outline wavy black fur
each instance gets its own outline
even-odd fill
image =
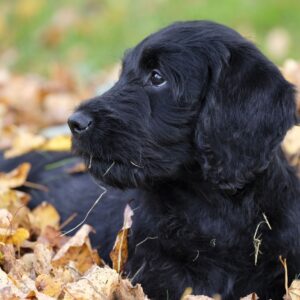
[[[263,299],[282,299],[284,292],[284,271],[279,260],[280,255],[287,258],[290,282],[300,271],[300,185],[294,171],[288,164],[281,150],[280,144],[287,130],[296,124],[294,87],[286,81],[276,67],[251,43],[227,27],[206,21],[176,23],[151,35],[126,54],[119,80],[112,89],[100,96],[83,103],[76,111],[91,118],[94,123],[83,133],[74,135],[73,143],[75,151],[90,163],[93,176],[111,186],[125,190],[133,188],[130,193],[135,211],[129,243],[129,259],[126,266],[127,275],[143,285],[145,291],[152,299],[179,299],[186,287],[192,287],[193,293],[211,295],[218,293],[225,299],[237,299],[254,291]],[[126,192],[121,196],[112,190],[107,193],[112,200],[110,208],[119,213],[123,209]],[[95,213],[92,220],[102,235],[108,223],[116,232],[116,223],[107,219],[101,220]],[[153,69],[158,69],[167,82],[159,87],[153,86],[149,78]],[[256,229],[261,242],[256,265],[253,241]],[[82,198],[90,187],[90,183],[82,192]],[[264,214],[273,229],[266,224]],[[96,209],[100,215],[101,206]]]

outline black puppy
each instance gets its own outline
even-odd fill
[[[289,167],[281,151],[280,144],[287,130],[296,123],[294,88],[284,79],[277,68],[259,52],[255,46],[227,27],[209,22],[199,21],[174,24],[148,37],[126,54],[120,78],[113,88],[101,96],[83,103],[69,119],[69,125],[72,131],[74,149],[87,163],[93,176],[110,186],[124,190],[124,194],[115,190],[108,190],[103,200],[107,206],[97,206],[92,219],[101,235],[112,235],[116,230],[116,221],[96,216],[105,214],[104,209],[115,209],[119,215],[126,201],[132,199],[134,210],[133,224],[129,241],[129,259],[126,266],[126,273],[136,282],[140,282],[151,299],[179,299],[186,287],[192,287],[194,294],[221,294],[224,299],[236,299],[255,291],[261,299],[282,299],[284,292],[284,271],[279,260],[280,255],[287,258],[290,281],[300,272],[300,185],[293,169]],[[92,188],[90,182],[81,192],[81,203],[76,204],[78,208],[95,200],[84,194]]]

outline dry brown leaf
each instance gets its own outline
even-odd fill
[[[146,300],[148,299],[146,295],[144,293],[142,288],[140,284],[135,285],[134,288],[128,279],[122,279],[124,280],[119,280],[119,282],[115,289],[116,290],[112,293],[114,298],[112,299],[117,299],[136,300]]]
[[[93,228],[90,226],[86,224],[84,224],[76,233],[73,237],[71,237],[69,241],[63,245],[63,247],[58,251],[53,259],[53,260],[57,260],[63,257],[71,247],[80,247],[87,242],[88,237],[89,233],[93,231]]]
[[[82,274],[88,270],[92,266],[96,264],[100,264],[101,260],[96,250],[92,250],[87,244],[83,244],[82,246],[78,247],[70,247],[64,256],[63,256],[59,259],[53,260],[52,262],[52,266],[55,267],[62,267],[67,265],[70,261],[74,262],[76,269]]]
[[[298,153],[300,153],[300,128],[299,126],[295,126],[290,130],[289,130],[285,138],[283,143],[283,147],[286,153],[290,155],[294,155]]]
[[[88,237],[89,233],[93,230],[91,226],[84,224],[72,238],[62,246],[62,248],[57,252],[52,261],[53,267],[62,267],[66,265],[71,261],[74,262],[77,269],[81,274],[88,270],[93,264],[98,264],[102,261],[98,255],[97,251],[92,249]]]
[[[30,230],[31,226],[29,218],[30,212],[29,208],[26,205],[31,197],[27,194],[16,190],[7,190],[5,191],[0,191],[0,208],[4,208],[8,210],[11,214],[13,218],[12,219],[12,223],[11,225],[13,228],[22,227],[28,230]]]
[[[78,280],[80,278],[80,274],[76,268],[76,267],[73,262],[71,262],[66,266],[62,268],[54,268],[51,273],[54,277],[55,278],[60,281],[63,285],[66,285],[68,283],[74,282]]]
[[[44,202],[43,202],[33,210],[30,216],[30,218],[32,225],[40,229],[42,234],[47,226],[51,226],[57,229],[58,229],[60,220],[60,217],[57,211],[54,206],[48,203]]]
[[[119,274],[123,271],[125,264],[128,258],[128,233],[130,228],[132,224],[132,220],[133,212],[129,205],[126,205],[124,212],[124,221],[122,229],[119,232],[116,239],[113,249],[110,253],[110,257],[112,261],[114,270],[116,270]]]
[[[0,242],[0,252],[2,253],[1,264],[2,265],[4,270],[8,273],[12,269],[16,262],[15,251],[13,245],[9,244],[11,245],[1,244]]]
[[[13,170],[8,173],[0,173],[0,190],[7,190],[11,188],[15,188],[23,185],[26,180],[31,167],[32,166],[28,163],[23,163]]]
[[[145,295],[140,285],[133,287],[128,280],[122,280],[116,271],[107,267],[101,268],[97,266],[93,266],[86,274],[76,282],[66,285],[64,300],[79,299],[87,300],[92,299],[100,299],[111,300],[115,299],[138,300],[144,300],[148,299]]]
[[[24,273],[29,274],[27,275],[31,278],[34,278],[36,275],[34,269],[34,263],[35,257],[34,253],[26,253],[18,259],[16,263],[20,263],[22,265],[24,272]]]
[[[35,283],[36,289],[40,292],[48,296],[57,298],[61,293],[62,291],[62,282],[59,281],[59,280],[52,276],[47,274],[41,274],[36,278]]]
[[[4,271],[0,268],[0,295],[4,295],[8,297],[5,299],[9,299],[15,296],[16,297],[20,297],[17,299],[25,299],[26,295],[26,294],[19,290],[18,287],[16,287],[14,283]]]
[[[300,300],[300,280],[294,280],[288,290],[290,298],[292,299],[290,300]]]
[[[63,299],[66,300],[80,299],[84,300],[95,299],[110,299],[109,297],[117,284],[119,280],[119,275],[114,270],[107,267],[101,268],[97,266],[93,266],[88,272],[76,282],[72,283],[66,285],[65,290],[66,291]]]
[[[10,236],[15,233],[16,229],[12,227],[12,223],[13,217],[11,213],[8,210],[4,209],[0,209],[0,241],[3,241],[4,238],[4,241],[6,237]]]
[[[41,234],[38,239],[38,242],[49,244],[52,248],[61,248],[69,239],[69,237],[63,236],[61,233],[58,229],[51,226],[46,226]]]
[[[37,274],[49,274],[52,268],[51,263],[51,262],[53,255],[53,251],[51,247],[42,243],[37,243],[34,248],[34,259],[33,266],[36,273]]]

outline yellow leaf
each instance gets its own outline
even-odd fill
[[[4,152],[4,157],[6,158],[10,158],[24,154],[31,151],[39,149],[45,143],[46,139],[43,137],[38,135],[34,135],[28,132],[24,131],[18,131],[12,142],[12,147]]]
[[[12,212],[13,208],[18,209],[25,205],[29,202],[30,199],[30,195],[20,191],[14,190],[1,190],[1,187],[0,189],[0,208],[5,208]]]
[[[22,243],[30,237],[29,231],[27,229],[23,228],[18,228],[14,234],[13,234],[11,239],[13,244],[19,247],[23,244]]]
[[[28,163],[23,163],[15,169],[8,173],[0,173],[0,190],[6,190],[11,188],[15,188],[23,185],[26,180],[31,167],[32,166]]]
[[[48,203],[44,202],[43,202],[32,211],[31,218],[31,222],[34,226],[38,228],[43,232],[47,226],[51,226],[57,229],[59,226],[60,217],[55,207]]]
[[[71,147],[71,138],[70,136],[62,135],[61,136],[57,136],[51,139],[46,141],[40,149],[40,150],[49,151],[70,151]]]

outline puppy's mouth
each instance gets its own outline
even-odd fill
[[[120,188],[137,187],[143,182],[144,178],[144,167],[140,164],[130,160],[126,161],[122,161],[115,159],[107,159],[90,154],[86,153],[80,153],[81,157],[83,158],[86,165],[88,169],[92,176],[112,186]]]

